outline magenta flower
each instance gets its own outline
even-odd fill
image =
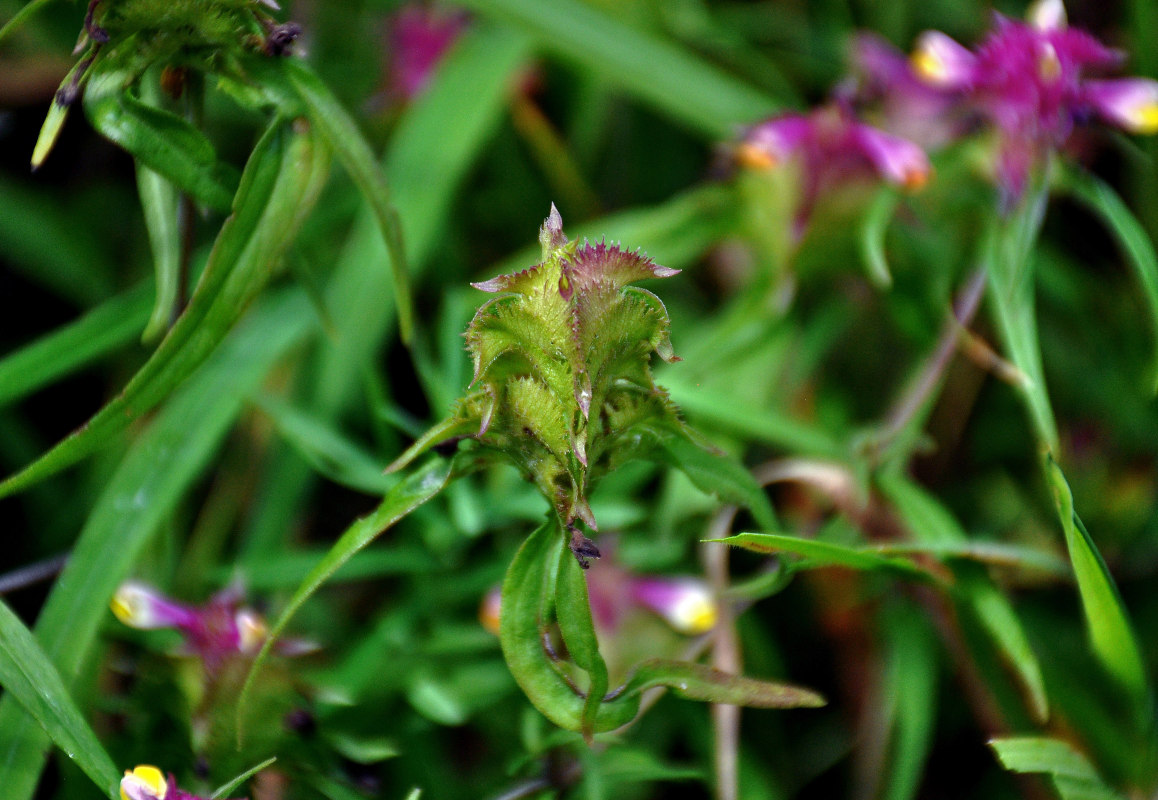
[[[170,599],[144,583],[129,580],[120,586],[111,602],[111,609],[122,623],[137,629],[176,629],[184,635],[184,652],[198,656],[210,672],[214,672],[229,658],[239,655],[254,655],[265,641],[268,631],[264,619],[256,611],[241,605],[242,596],[239,587],[230,587],[216,594],[203,606],[191,606]],[[295,655],[314,650],[313,644],[301,640],[278,640],[276,648],[282,654]]]
[[[392,19],[390,25],[389,79],[391,91],[406,100],[411,100],[422,92],[443,55],[457,39],[465,25],[466,18],[463,14],[455,12],[443,12],[414,5],[403,7]]]
[[[751,127],[737,147],[737,158],[742,165],[752,168],[768,169],[796,159],[802,170],[802,203],[797,215],[798,233],[802,231],[820,194],[831,186],[865,174],[875,174],[887,181],[910,190],[919,190],[928,181],[931,171],[928,159],[921,147],[911,141],[890,134],[856,120],[847,104],[839,102],[820,108],[808,114],[786,113]]]
[[[1133,133],[1158,133],[1158,82],[1146,79],[1090,80],[1085,73],[1119,66],[1122,56],[1084,31],[1067,28],[1062,0],[1041,0],[1030,8],[1027,23],[997,16],[995,28],[975,50],[969,50],[941,32],[929,31],[922,35],[911,58],[913,73],[925,84],[952,99],[995,129],[999,138],[997,174],[1008,201],[1014,201],[1022,194],[1030,171],[1050,153],[1064,145],[1076,125],[1095,117]]]
[[[140,765],[131,771],[126,770],[120,784],[120,795],[123,800],[208,800],[183,790],[177,786],[174,776],[170,773],[167,780],[158,768],[150,765]]]

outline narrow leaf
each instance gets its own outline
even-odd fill
[[[659,110],[714,139],[733,135],[737,126],[753,122],[776,111],[779,103],[737,78],[704,61],[682,48],[578,0],[553,0],[548,4],[535,0],[458,0],[459,4],[483,14],[494,16],[530,33],[544,47],[628,91]]]
[[[1158,257],[1144,227],[1110,185],[1091,173],[1077,167],[1070,167],[1063,172],[1059,184],[1060,189],[1068,192],[1100,218],[1114,236],[1135,272],[1145,294],[1156,341],[1155,370],[1155,390],[1158,391]]]
[[[600,653],[592,616],[587,587],[586,574],[568,548],[562,548],[558,558],[558,571],[556,579],[556,611],[560,632],[572,660],[578,667],[587,673],[590,680],[582,715],[582,732],[589,742],[594,732],[599,707],[608,689],[609,680],[607,667]]]
[[[1060,468],[1054,460],[1047,456],[1045,470],[1065,536],[1094,651],[1108,671],[1119,682],[1140,702],[1148,702],[1149,688],[1142,653],[1116,585],[1098,549],[1076,513],[1070,488]]]
[[[724,502],[741,505],[749,509],[756,520],[765,530],[774,530],[779,527],[772,506],[764,490],[744,467],[727,455],[698,444],[682,431],[671,432],[665,431],[660,434],[659,443],[662,450],[661,454],[668,463],[684,472],[700,490],[717,495]]]
[[[659,686],[668,687],[679,696],[699,701],[757,708],[814,708],[826,705],[825,697],[811,690],[790,684],[761,680],[729,674],[704,665],[688,662],[654,659],[643,663],[629,682],[627,691],[633,693]]]
[[[277,757],[272,757],[249,769],[227,782],[215,790],[210,796],[209,800],[216,800],[227,795],[242,783],[273,764],[277,761]]]
[[[1010,602],[993,584],[989,577],[976,571],[957,569],[958,581],[955,597],[970,608],[1004,658],[1006,664],[1016,675],[1035,718],[1044,721],[1049,715],[1048,701],[1040,664]],[[889,473],[877,476],[878,486],[901,516],[910,533],[917,541],[939,549],[967,547],[971,544],[967,534],[950,512],[923,490],[901,475]]]
[[[860,252],[870,278],[878,287],[887,288],[892,282],[885,246],[888,227],[896,212],[901,197],[892,186],[883,186],[876,194],[863,216],[859,231]]]
[[[931,577],[929,573],[908,559],[892,556],[881,555],[870,548],[849,546],[779,534],[741,533],[727,538],[710,540],[735,546],[758,553],[769,554],[791,553],[803,557],[805,561],[794,568],[801,569],[834,566],[840,566],[865,571],[882,571],[902,574],[906,576],[926,580]]]
[[[235,175],[228,166],[218,161],[213,146],[203,134],[179,116],[144,104],[124,90],[129,76],[119,71],[102,71],[91,78],[85,92],[83,105],[90,122],[98,132],[129,152],[138,162],[162,175],[183,191],[210,208],[222,211],[230,210],[236,184]]]
[[[285,59],[283,63],[290,80],[310,111],[310,118],[333,149],[371,207],[387,250],[394,282],[394,301],[398,312],[400,333],[404,342],[410,342],[413,330],[413,309],[407,264],[398,214],[392,203],[384,172],[378,165],[374,155],[356,125],[323,82],[303,63],[295,59]]]
[[[74,703],[60,676],[29,631],[4,603],[0,600],[0,683],[7,694],[15,698],[45,731],[57,746],[73,759],[106,796],[115,797],[120,775],[115,765]]]
[[[1122,800],[1122,796],[1106,786],[1086,757],[1075,750],[1065,741],[1047,737],[1001,737],[990,740],[989,744],[1005,769],[1015,773],[1049,774],[1063,800]]]
[[[115,350],[128,344],[137,338],[148,317],[150,286],[143,285],[115,297],[96,307],[77,320],[61,327],[0,359],[0,407],[29,395],[47,385],[67,376]]]

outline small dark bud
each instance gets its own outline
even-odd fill
[[[265,54],[272,57],[280,57],[286,55],[293,43],[302,34],[302,29],[299,24],[291,21],[274,26],[270,29],[265,41],[264,50]]]
[[[596,558],[600,558],[601,554],[598,548],[592,540],[585,536],[577,529],[572,528],[569,548],[577,560],[580,565],[584,570],[589,569],[590,565],[589,559]]]
[[[316,721],[313,715],[307,710],[303,708],[295,708],[286,714],[283,719],[283,723],[286,729],[303,737],[310,737],[316,730]]]

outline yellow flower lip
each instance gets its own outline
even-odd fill
[[[927,49],[918,49],[911,54],[910,59],[911,66],[920,77],[928,82],[936,84],[945,81],[948,76],[948,70],[945,62]]]
[[[1128,128],[1133,132],[1148,135],[1158,133],[1158,102],[1152,102],[1140,106],[1133,110],[1128,120]]]
[[[752,169],[761,170],[767,170],[776,167],[779,162],[776,157],[765,149],[746,142],[738,145],[735,152],[736,161],[742,166]]]
[[[149,765],[139,765],[130,771],[126,770],[120,784],[120,795],[123,800],[164,800],[168,791],[168,783],[165,777],[157,767]]]

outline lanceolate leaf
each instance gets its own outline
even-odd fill
[[[267,133],[252,154],[236,197],[233,215],[225,223],[189,306],[146,364],[133,377],[120,395],[99,411],[89,422],[25,469],[0,483],[0,496],[10,494],[72,464],[97,449],[166,397],[211,354],[267,281],[275,264],[291,243],[297,227],[314,202],[328,174],[328,153],[309,131],[291,132],[288,125],[278,122]]]
[[[582,716],[582,732],[589,740],[593,734],[599,707],[608,689],[608,669],[599,651],[588,595],[585,571],[568,550],[560,550],[555,594],[558,620],[561,635],[573,662],[589,676],[589,683]]]
[[[59,675],[29,631],[4,603],[0,600],[0,683],[6,694],[11,695],[44,730],[58,747],[73,759],[106,796],[115,798],[119,772],[76,706]]]
[[[1113,189],[1098,177],[1073,166],[1064,172],[1059,183],[1062,190],[1072,193],[1074,197],[1098,215],[1111,231],[1133,267],[1147,299],[1155,338],[1158,339],[1158,256],[1143,226]],[[1154,378],[1158,382],[1158,366]],[[1158,362],[1158,349],[1156,349],[1156,362]]]
[[[779,527],[771,504],[763,489],[743,466],[723,453],[711,450],[692,441],[690,436],[681,431],[664,431],[660,434],[661,454],[667,462],[684,472],[693,483],[703,491],[715,494],[724,502],[737,504],[748,508],[758,523],[768,532]]]
[[[124,90],[129,76],[119,71],[103,71],[90,80],[85,92],[83,104],[90,122],[97,131],[126,150],[140,163],[162,175],[199,202],[217,210],[226,211],[230,209],[236,183],[230,168],[217,160],[215,149],[205,136],[182,118],[166,111],[148,106]]]
[[[104,355],[137,339],[148,318],[151,287],[142,285],[113,298],[98,306],[74,322],[59,328],[18,350],[0,359],[0,407],[24,397],[90,363]]]
[[[1071,491],[1061,469],[1053,459],[1046,457],[1045,470],[1064,532],[1094,651],[1108,671],[1141,703],[1149,703],[1149,686],[1141,650],[1116,585],[1098,549],[1075,511]]]
[[[288,59],[283,62],[291,82],[309,109],[311,122],[316,125],[352,177],[372,209],[388,252],[394,283],[394,300],[398,313],[400,333],[404,342],[409,342],[413,329],[413,310],[407,264],[398,214],[392,203],[384,174],[368,145],[355,124],[322,81],[303,63],[294,59]]]
[[[577,0],[555,0],[549,4],[533,0],[457,0],[461,5],[505,20],[535,36],[542,46],[582,65],[671,116],[715,138],[731,136],[737,126],[750,123],[775,111],[778,102],[712,65],[651,34]]]
[[[1122,796],[1107,787],[1087,759],[1062,740],[1046,737],[1000,737],[991,740],[989,744],[1001,762],[1003,767],[1011,772],[1050,775],[1063,800],[1122,800]]]
[[[808,568],[832,566],[841,566],[859,570],[892,572],[920,579],[930,579],[930,574],[910,560],[901,557],[881,555],[870,548],[849,546],[786,535],[754,533],[743,533],[722,539],[710,540],[765,554],[788,553],[803,557],[803,562],[794,568]]]
[[[576,564],[560,565],[560,556],[575,561],[563,547],[563,536],[557,520],[550,520],[529,537],[517,553],[504,578],[500,636],[504,657],[520,687],[539,711],[562,728],[587,734],[612,730],[632,721],[639,711],[641,693],[650,688],[665,686],[687,699],[764,708],[818,707],[826,702],[819,694],[796,686],[736,676],[695,663],[655,659],[642,662],[623,686],[604,697],[589,720],[590,701],[565,678],[544,645],[556,590],[576,594],[570,576],[563,576],[556,587],[555,570],[573,569],[582,577]],[[572,636],[584,652],[581,658],[589,664],[597,654],[590,651],[595,642],[582,631],[577,637],[573,629]]]

